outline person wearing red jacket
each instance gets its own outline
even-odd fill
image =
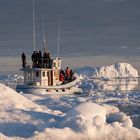
[[[64,83],[65,79],[64,73],[61,69],[60,74],[59,80],[63,82],[61,83]]]

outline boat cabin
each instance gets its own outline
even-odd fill
[[[43,86],[55,86],[61,83],[60,79],[59,81],[59,77],[61,66],[61,61],[63,61],[59,58],[54,58],[56,59],[51,59],[51,63],[49,67],[44,67],[43,63],[41,67],[36,67],[28,65],[27,65],[20,70],[23,71],[24,79],[24,85],[28,85]]]

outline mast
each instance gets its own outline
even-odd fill
[[[60,15],[59,17],[58,30],[58,39],[57,52],[57,57],[59,57],[59,53],[60,43]]]
[[[43,21],[43,39],[44,49],[46,49],[46,42],[45,31],[44,18],[42,19]]]
[[[36,49],[35,45],[36,46],[35,42],[36,44],[35,39],[35,4],[34,0],[33,1],[33,48],[34,52]]]

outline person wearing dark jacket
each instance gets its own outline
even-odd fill
[[[39,68],[42,68],[43,67],[42,62],[42,52],[40,50],[38,56],[39,57],[38,64]]]
[[[37,66],[36,65],[36,52],[34,51],[31,57],[33,63],[33,67]]]
[[[43,57],[45,68],[50,68],[50,62],[51,58],[50,57],[50,53],[46,51],[45,50]]]
[[[26,54],[25,56],[24,51],[21,56],[22,58],[22,67],[25,68],[26,64]]]

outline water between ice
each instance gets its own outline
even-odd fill
[[[139,128],[140,128],[140,126],[138,122],[140,122],[140,79],[138,78],[133,78],[115,79],[111,80],[105,79],[96,79],[88,78],[82,82],[81,86],[85,94],[80,96],[83,96],[89,99],[87,100],[93,100],[94,102],[101,103],[105,103],[117,106],[119,109],[129,115],[133,121],[134,125],[135,126]]]

